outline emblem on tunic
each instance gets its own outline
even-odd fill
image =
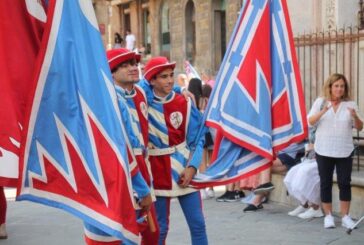
[[[170,114],[170,121],[172,125],[175,129],[178,129],[181,125],[183,121],[183,116],[181,112],[174,112]]]
[[[148,120],[148,110],[146,105],[145,102],[141,102],[140,105],[140,109],[142,113],[146,120],[147,118]]]

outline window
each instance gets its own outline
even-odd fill
[[[163,2],[161,10],[161,52],[163,56],[170,57],[170,34],[169,11],[169,7],[167,2]]]
[[[186,59],[192,63],[190,64],[194,64],[196,52],[196,48],[195,19],[195,8],[193,0],[189,0],[186,5],[185,14],[185,20],[186,44]]]

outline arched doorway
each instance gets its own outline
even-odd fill
[[[213,28],[212,29],[214,34],[212,35],[213,47],[212,45],[214,51],[213,54],[213,65],[214,71],[218,70],[223,59],[226,49],[226,16],[225,12],[226,6],[225,0],[213,0],[212,5]]]
[[[161,55],[170,58],[170,24],[169,19],[170,21],[169,14],[169,9],[168,2],[164,1],[161,8],[161,20],[160,24],[161,36]]]
[[[185,30],[186,36],[185,34],[186,40],[185,41],[186,48],[185,46],[186,53],[185,55],[187,60],[194,64],[196,52],[196,38],[195,29],[196,31],[195,24],[195,6],[193,1],[189,0],[186,5],[185,12]]]

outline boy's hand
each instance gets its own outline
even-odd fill
[[[180,187],[185,188],[188,186],[193,177],[196,173],[197,171],[194,167],[190,166],[189,166],[184,169],[184,170],[181,174],[179,183]]]

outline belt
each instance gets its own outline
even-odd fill
[[[186,143],[185,141],[177,145],[165,148],[161,148],[151,149],[149,147],[148,152],[149,156],[154,156],[169,155],[174,153],[185,148],[186,147]]]

